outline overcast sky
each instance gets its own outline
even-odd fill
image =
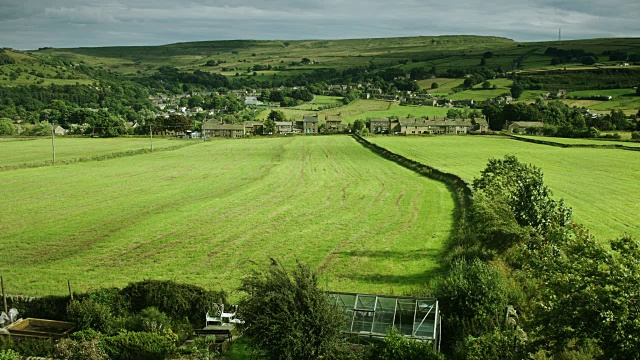
[[[155,45],[189,41],[233,39],[326,39],[461,34],[470,34],[502,36],[521,41],[557,40],[558,28],[562,28],[563,39],[574,39],[600,37],[640,37],[640,0],[490,0],[486,1],[464,0],[453,1],[409,0],[213,0],[185,0],[181,1],[155,0],[112,1],[104,0],[0,0],[0,46],[21,49],[33,49],[46,46],[63,47],[131,45]]]

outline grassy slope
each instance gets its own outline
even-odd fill
[[[8,282],[8,293],[44,294],[65,292],[65,279],[71,279],[77,291],[100,286],[122,286],[132,281],[148,278],[172,279],[232,291],[246,272],[255,266],[263,266],[270,256],[282,259],[288,264],[299,259],[319,269],[323,284],[334,290],[391,293],[402,293],[424,282],[436,270],[452,225],[453,199],[445,187],[376,156],[347,136],[212,141],[177,150],[74,165],[0,172],[0,208],[5,209],[0,227],[0,247],[9,250],[11,260],[0,265],[0,271]]]
[[[56,66],[42,63],[38,57],[25,53],[15,51],[5,50],[5,53],[14,59],[15,63],[13,64],[0,65],[0,86],[5,85],[13,86],[24,85],[33,85],[46,86],[51,84],[62,85],[90,84],[94,81],[85,75],[77,72],[72,68],[65,66]],[[17,74],[21,72],[15,80],[11,78],[11,74]]]
[[[364,119],[368,118],[397,116],[402,118],[410,115],[414,117],[422,116],[437,117],[444,117],[449,109],[440,107],[424,106],[400,106],[398,102],[394,102],[379,100],[371,100],[357,99],[348,105],[326,110],[317,111],[303,110],[288,108],[275,109],[282,111],[289,120],[302,120],[304,116],[318,116],[321,123],[327,118],[341,118],[345,124],[353,123],[357,119]],[[271,110],[266,108],[260,112],[257,117],[262,120],[266,119]]]
[[[563,148],[528,143],[503,138],[466,136],[447,136],[430,138],[404,137],[372,137],[372,141],[391,150],[446,171],[458,174],[468,180],[473,180],[485,166],[489,158],[502,157],[506,154],[515,154],[522,162],[531,163],[541,168],[545,176],[545,182],[553,190],[555,198],[564,198],[567,204],[574,209],[574,220],[585,225],[604,242],[625,232],[640,238],[640,226],[637,215],[640,211],[640,203],[634,195],[640,193],[640,153],[615,149]]]

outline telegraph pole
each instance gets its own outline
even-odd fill
[[[149,125],[150,133],[150,140],[151,152],[153,152],[153,140],[152,127],[153,126]]]
[[[52,147],[52,156],[53,156],[52,160],[52,164],[55,165],[56,159],[55,148],[54,137],[54,125],[52,121],[51,127],[51,131]]]

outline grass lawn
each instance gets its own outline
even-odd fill
[[[533,164],[541,168],[545,176],[545,182],[553,191],[555,198],[564,198],[567,204],[573,208],[575,221],[585,224],[599,239],[606,241],[620,236],[626,232],[639,239],[640,235],[640,225],[638,218],[640,207],[636,194],[640,193],[640,153],[615,149],[573,148],[563,148],[534,144],[505,138],[470,136],[444,136],[427,138],[379,136],[370,138],[372,141],[393,151],[448,172],[457,174],[468,180],[475,178],[486,165],[489,158],[501,158],[507,154],[516,155],[520,161]]]
[[[427,179],[377,156],[347,136],[301,137],[265,138],[212,141],[175,150],[62,166],[15,170],[0,172],[0,208],[4,209],[0,230],[0,247],[9,251],[11,260],[0,265],[9,293],[37,295],[66,293],[66,279],[70,279],[77,292],[101,286],[123,286],[132,281],[147,279],[170,279],[228,291],[232,300],[240,295],[234,290],[249,270],[266,265],[272,256],[291,266],[297,258],[319,270],[322,285],[331,290],[402,294],[426,282],[436,272],[452,227],[453,197],[443,184]]]
[[[111,138],[107,139],[55,137],[56,161],[70,160],[80,158],[87,158],[114,153],[150,148],[150,138]],[[0,167],[26,164],[52,162],[52,146],[50,138],[38,138],[33,140],[15,141],[0,141]],[[183,144],[185,142],[160,138],[153,138],[154,150]]]

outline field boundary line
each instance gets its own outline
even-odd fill
[[[602,144],[604,145],[596,144],[568,144],[551,141],[536,139],[531,139],[509,134],[505,134],[510,138],[514,140],[532,143],[543,145],[559,147],[564,148],[590,148],[613,149],[617,149],[631,151],[640,151],[640,147],[635,147],[618,144]]]
[[[177,150],[192,145],[199,144],[199,142],[189,142],[189,143],[159,148],[155,148],[153,151],[146,148],[144,149],[130,150],[89,157],[82,157],[56,161],[55,165],[67,165],[80,162],[102,161],[112,159],[123,157],[159,152]],[[45,161],[43,162],[36,162],[13,165],[0,166],[0,171],[6,171],[31,168],[54,166],[50,161]]]
[[[427,178],[443,183],[454,196],[455,209],[453,235],[455,237],[463,235],[470,216],[470,210],[472,203],[472,185],[457,175],[445,172],[434,167],[410,159],[371,142],[356,133],[351,136],[363,146],[382,157]]]

